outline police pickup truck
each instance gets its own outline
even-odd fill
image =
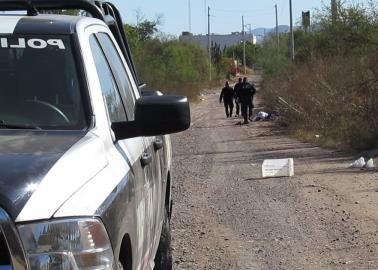
[[[119,12],[113,3],[79,0],[0,0],[0,270],[11,269],[17,270],[36,269],[64,270],[87,269],[171,269],[169,218],[171,213],[171,146],[168,134],[183,131],[190,126],[189,104],[185,97],[160,95],[158,91],[142,94]],[[70,10],[83,16],[56,15],[53,10]]]

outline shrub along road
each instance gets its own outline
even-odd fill
[[[278,134],[276,123],[266,122],[255,122],[245,126],[235,125],[240,119],[225,119],[223,106],[219,104],[219,92],[205,94],[201,102],[192,106],[193,125],[189,131],[173,136],[174,156],[174,184],[173,188],[174,210],[172,221],[174,269],[252,269],[256,270],[295,269],[378,269],[378,172],[349,169],[348,165],[356,158],[339,152],[322,149]],[[295,177],[261,179],[261,164],[264,159],[293,157],[295,161]]]

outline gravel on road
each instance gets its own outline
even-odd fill
[[[174,269],[252,269],[256,270],[301,269],[339,269],[374,270],[378,269],[378,172],[374,170],[351,169],[347,167],[355,157],[336,151],[323,149],[316,146],[283,136],[275,122],[254,122],[247,125],[238,125],[239,118],[226,119],[223,106],[218,103],[218,92],[204,94],[200,103],[192,104],[192,127],[186,132],[172,136],[174,153],[173,215],[172,226]],[[296,176],[279,178],[261,178],[261,164],[265,158],[294,158]]]

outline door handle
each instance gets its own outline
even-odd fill
[[[141,164],[143,168],[144,167],[148,165],[152,162],[152,155],[149,153],[143,153],[140,160],[141,160]]]
[[[158,150],[162,149],[164,144],[163,145],[163,140],[159,138],[157,139],[156,139],[154,143],[154,147],[155,151],[159,151]]]

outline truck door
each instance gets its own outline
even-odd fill
[[[135,250],[136,264],[139,265],[144,261],[148,245],[149,244],[146,237],[146,231],[147,229],[145,221],[145,214],[148,207],[146,204],[144,186],[146,181],[145,177],[145,173],[139,160],[144,149],[144,138],[133,138],[135,139],[124,140],[116,142],[115,146],[129,165],[135,180],[132,185],[133,187],[135,200],[135,211],[134,215],[137,219],[133,223],[137,225],[133,233],[136,235]],[[126,111],[115,76],[107,58],[100,44],[96,34],[92,34],[89,39],[90,46],[101,86],[102,95],[107,109],[108,118],[110,123],[124,121],[128,121],[130,117]]]
[[[161,135],[154,137],[147,137],[146,141],[149,151],[152,155],[152,160],[150,168],[151,172],[153,191],[151,200],[152,200],[153,211],[154,215],[153,234],[152,242],[155,246],[151,249],[157,248],[160,238],[160,234],[159,232],[162,219],[161,217],[163,213],[164,208],[161,207],[161,201],[165,199],[161,196],[163,195],[162,188],[162,181],[161,158],[160,154],[163,150],[163,143]]]
[[[143,187],[139,186],[143,191],[143,200],[138,207],[138,217],[144,217],[143,223],[144,231],[144,256],[143,260],[146,264],[151,254],[156,233],[157,206],[156,199],[159,177],[156,173],[156,158],[151,141],[147,138],[135,138],[131,140],[126,140],[117,143],[126,151],[131,152],[132,162],[133,167],[137,166],[144,173],[138,186],[143,183]],[[133,77],[129,74],[121,55],[117,50],[117,48],[110,37],[107,33],[97,33],[96,36],[103,50],[113,74],[120,93],[121,99],[124,105],[127,117],[127,121],[133,121],[134,117],[135,101],[138,96],[138,90],[134,88],[132,83]],[[130,143],[132,141],[135,143]]]

